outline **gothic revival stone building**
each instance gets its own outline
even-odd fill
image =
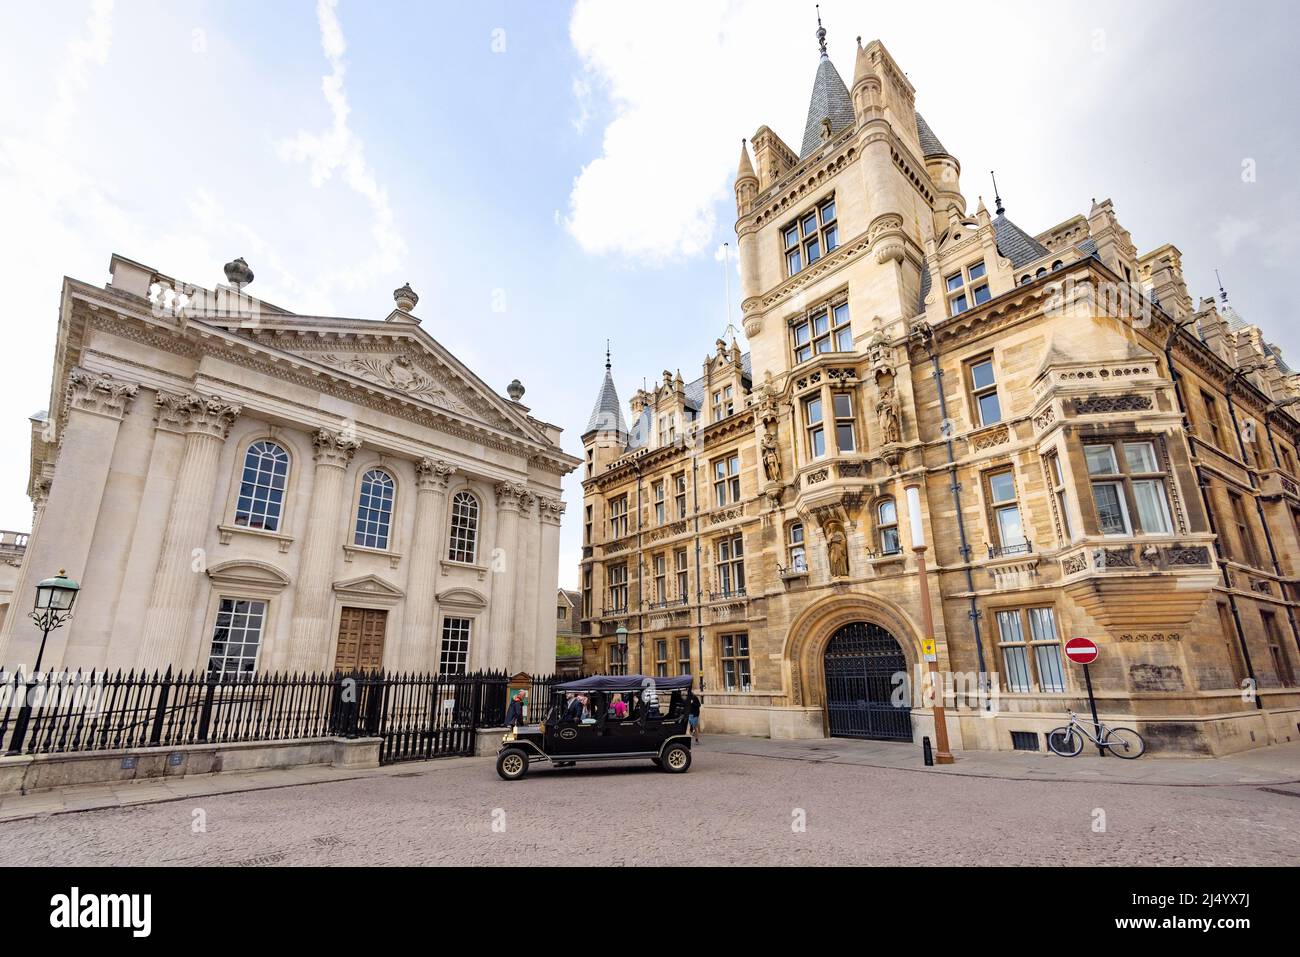
[[[948,675],[947,720],[955,748],[1040,748],[1067,708],[1083,709],[1083,673],[1062,654],[1068,637],[1091,637],[1102,651],[1091,671],[1103,719],[1140,728],[1155,750],[1216,754],[1300,737],[1296,604],[1300,571],[1300,474],[1297,469],[1299,383],[1277,350],[1221,300],[1190,298],[1174,245],[1139,253],[1108,199],[1036,235],[963,195],[958,161],[916,111],[913,85],[879,41],[857,48],[851,87],[845,85],[825,51],[825,34],[803,137],[794,148],[764,125],[742,149],[735,187],[747,356],[722,341],[690,385],[677,373],[634,395],[627,424],[608,371],[585,435],[583,593],[587,668],[701,676],[708,728],[780,736],[848,735],[909,739],[934,730],[925,700],[891,700],[893,674],[924,668],[914,527],[927,546],[939,668]],[[909,486],[918,490],[919,510],[907,509]]]
[[[181,285],[148,267],[114,255],[107,287],[64,280],[49,415],[34,419],[29,490],[36,510],[14,601],[29,602],[35,582],[63,568],[83,585],[72,622],[51,634],[43,665],[68,668],[211,668],[223,675],[256,670],[322,671],[333,667],[441,671],[488,668],[550,672],[554,665],[561,478],[580,462],[560,451],[560,429],[530,415],[517,380],[503,399],[443,348],[413,314],[418,298],[407,286],[395,292],[396,308],[382,321],[297,315],[248,296],[252,273],[241,259],[226,266],[228,284],[211,290]],[[0,665],[33,664],[40,636],[21,607],[6,616],[0,634]]]

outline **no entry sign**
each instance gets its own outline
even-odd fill
[[[1093,640],[1081,637],[1069,639],[1065,646],[1065,653],[1070,660],[1076,663],[1086,665],[1095,661],[1098,656],[1098,648]]]

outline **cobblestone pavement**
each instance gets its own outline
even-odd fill
[[[533,770],[525,780],[507,784],[496,776],[491,758],[426,763],[376,777],[41,817],[0,824],[5,865],[96,865],[669,864],[1031,864],[1300,865],[1300,787],[1176,787],[986,779],[708,751],[706,741],[687,775],[670,775],[645,764]],[[1102,813],[1106,830],[1093,831]],[[207,830],[194,831],[200,816]]]

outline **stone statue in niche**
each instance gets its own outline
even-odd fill
[[[769,482],[779,482],[781,478],[781,464],[775,434],[769,430],[765,430],[761,445],[762,449],[762,457],[766,476]]]
[[[901,442],[901,425],[900,421],[901,411],[899,400],[895,388],[891,386],[882,391],[876,407],[876,411],[881,431],[883,444],[889,444]]]
[[[837,522],[828,523],[826,530],[827,538],[827,549],[830,573],[833,578],[839,578],[848,577],[849,573],[847,539],[842,526]]]

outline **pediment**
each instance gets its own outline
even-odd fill
[[[333,583],[333,590],[340,595],[373,600],[390,601],[402,600],[405,592],[390,583],[372,574]]]
[[[253,586],[280,589],[291,583],[288,575],[274,565],[260,561],[236,559],[220,563],[207,569],[207,574],[211,580],[223,584]]]
[[[440,606],[448,606],[479,609],[486,608],[487,604],[486,597],[474,589],[462,587],[452,587],[437,594],[436,599]]]
[[[382,322],[364,320],[293,317],[272,319],[229,328],[234,334],[360,381],[363,387],[377,387],[405,401],[413,401],[454,417],[483,423],[529,441],[551,445],[542,429],[529,420],[526,409],[496,393],[439,343],[414,323]]]

